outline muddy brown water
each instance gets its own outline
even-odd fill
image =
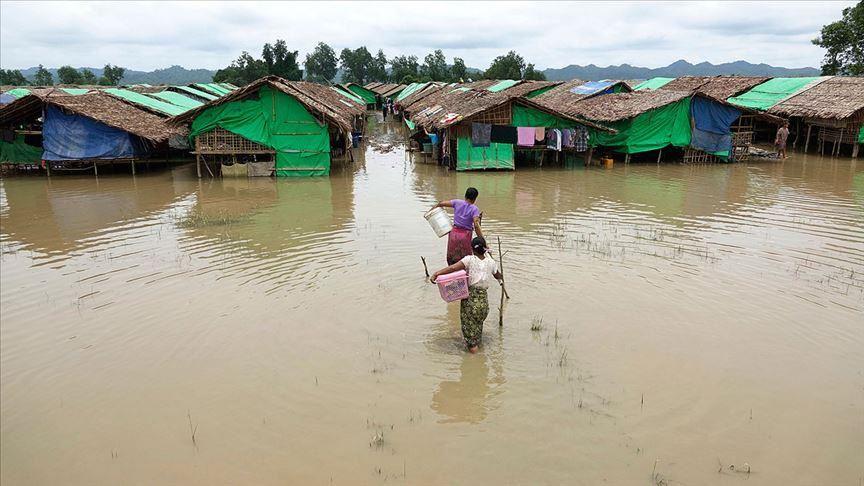
[[[192,166],[138,176],[7,178],[0,183],[2,325],[0,329],[0,400],[3,484],[657,484],[860,484],[864,476],[864,166],[860,161],[794,155],[790,160],[714,166],[634,165],[609,169],[527,169],[504,173],[454,173],[407,159],[394,125],[378,126],[372,142],[354,164],[337,167],[329,178],[294,180],[196,180]],[[486,233],[502,239],[509,293],[502,329],[497,326],[499,290],[490,290],[492,305],[479,355],[465,354],[460,340],[458,304],[445,305],[423,275],[421,254],[437,269],[444,264],[444,240],[438,240],[421,216],[434,201],[458,196],[470,185],[478,188]]]

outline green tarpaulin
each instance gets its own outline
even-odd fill
[[[214,83],[195,83],[194,86],[216,95],[220,97],[225,95],[229,93],[229,90],[221,87]]]
[[[191,126],[190,138],[219,127],[243,137],[276,150],[276,175],[290,177],[328,175],[330,170],[330,142],[327,124],[321,124],[295,98],[264,85],[259,91],[259,98],[227,103],[209,108],[196,117]]]
[[[356,84],[352,84],[347,86],[348,91],[349,90],[357,96],[363,99],[366,104],[375,104],[376,100],[375,93],[363,87]]]
[[[551,85],[529,92],[525,97],[528,99],[530,99],[538,96],[549,91],[554,88],[558,86],[556,85]]]
[[[173,86],[176,88],[188,93],[209,101],[211,101],[219,98],[219,96],[200,90],[191,87],[185,86]]]
[[[31,94],[31,90],[24,88],[14,88],[4,93],[15,97],[20,98]]]
[[[41,147],[33,146],[25,143],[24,136],[20,134],[16,134],[14,142],[5,142],[0,139],[0,163],[23,164],[39,164],[42,156],[42,151]]]
[[[408,118],[404,118],[404,119],[406,126],[408,126],[409,129],[414,130],[416,127],[415,123],[414,123],[410,120]]]
[[[347,90],[336,87],[332,87],[332,89],[343,96],[352,100],[359,104],[364,105],[365,103],[363,99],[351,92]]]
[[[217,83],[219,86],[231,91],[238,89],[239,88],[229,83]]]
[[[60,88],[66,93],[72,95],[80,95],[88,93],[91,90],[84,88]]]
[[[169,91],[162,91],[164,92],[148,93],[147,95],[173,104],[188,109],[193,109],[203,105],[203,103],[178,93]]]
[[[578,124],[572,121],[561,118],[532,108],[519,105],[514,103],[512,107],[512,125],[518,127],[535,127],[558,128],[572,128],[577,126]]]
[[[503,80],[487,88],[487,91],[494,92],[499,92],[507,89],[519,83],[519,80]]]
[[[653,90],[658,89],[664,86],[676,78],[662,77],[656,77],[644,81],[638,84],[634,88],[634,90]]]
[[[412,94],[425,88],[429,83],[428,82],[424,83],[413,83],[409,85],[404,89],[399,94],[396,99],[397,101],[401,101],[406,98]]]
[[[144,106],[168,115],[178,115],[188,111],[188,109],[163,101],[149,97],[143,94],[128,90],[119,88],[107,88],[104,91],[112,95],[126,100],[139,105]]]
[[[864,143],[864,127],[863,125],[859,131],[858,140],[859,143]]]
[[[690,111],[690,97],[681,100],[639,115],[634,118],[605,124],[619,131],[616,135],[596,130],[590,130],[589,142],[590,146],[603,146],[612,148],[618,151],[631,154],[661,149],[669,145],[680,147],[685,147],[689,145],[691,140]]]
[[[809,85],[822,79],[821,77],[801,77],[799,78],[774,78],[756,86],[750,90],[736,97],[730,97],[727,101],[736,105],[761,110],[767,110],[787,98],[805,89]]]
[[[491,143],[489,147],[476,147],[472,146],[470,137],[459,137],[457,140],[457,171],[487,169],[514,169],[514,150],[512,144]]]

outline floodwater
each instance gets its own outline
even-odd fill
[[[608,169],[527,169],[504,173],[455,173],[406,159],[395,125],[378,125],[364,155],[325,178],[298,180],[195,179],[193,166],[142,175],[7,178],[0,183],[2,237],[0,368],[0,480],[4,484],[658,484],[711,485],[862,484],[864,472],[864,164],[852,160],[795,156],[788,160],[717,166],[637,165]],[[490,290],[491,309],[479,355],[465,354],[460,338],[458,304],[446,305],[423,276],[422,255],[434,270],[443,266],[445,240],[437,240],[421,215],[436,200],[460,196],[468,186],[478,187],[485,230],[496,250],[501,237],[509,293],[502,326],[498,326],[499,289]]]

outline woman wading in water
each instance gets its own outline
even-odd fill
[[[476,231],[478,238],[483,236],[482,230],[480,226],[481,213],[475,203],[479,193],[476,188],[470,187],[466,190],[464,201],[457,199],[439,202],[435,207],[452,207],[454,211],[454,221],[453,228],[449,234],[447,250],[447,265],[452,265],[460,261],[466,256],[472,254],[471,243],[472,234]]]
[[[497,264],[487,252],[486,241],[481,235],[471,241],[472,254],[466,256],[457,262],[436,272],[429,278],[433,284],[439,276],[462,270],[468,272],[469,297],[460,302],[461,329],[468,349],[471,353],[476,353],[481,340],[483,323],[489,312],[487,290],[493,278],[501,283],[502,277]]]

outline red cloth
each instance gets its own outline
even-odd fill
[[[447,254],[447,264],[452,265],[459,261],[466,256],[472,254],[471,242],[473,231],[457,227],[453,227],[448,237]]]

